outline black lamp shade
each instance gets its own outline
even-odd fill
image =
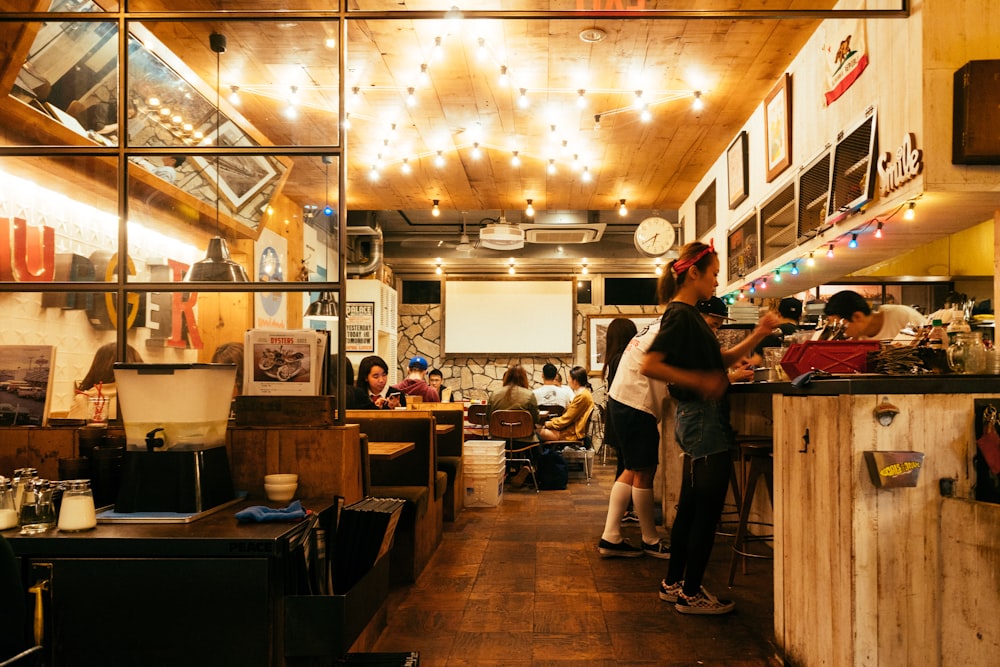
[[[249,282],[248,276],[243,266],[231,259],[227,244],[223,238],[216,236],[209,241],[205,259],[199,261],[192,265],[184,279],[185,282]]]
[[[304,318],[317,319],[334,320],[338,318],[338,309],[332,292],[321,292],[319,299],[311,303],[304,314]]]

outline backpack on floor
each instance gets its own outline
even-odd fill
[[[568,476],[567,465],[561,453],[551,448],[543,448],[538,456],[536,476],[539,490],[564,490],[567,486]]]

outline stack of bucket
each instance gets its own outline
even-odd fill
[[[501,502],[506,465],[505,460],[505,441],[471,440],[464,443],[463,456],[463,464],[465,491],[464,508],[487,507],[497,507]]]

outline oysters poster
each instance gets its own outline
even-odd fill
[[[256,329],[247,332],[245,344],[246,350],[244,376],[247,380],[245,390],[246,395],[276,395],[301,396],[318,395],[322,373],[322,362],[325,349],[325,333],[305,330],[281,330],[269,331]]]

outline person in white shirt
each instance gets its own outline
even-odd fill
[[[556,366],[550,363],[546,363],[543,367],[543,386],[533,389],[538,405],[559,405],[565,409],[575,396],[573,390],[566,386],[557,385],[555,379],[558,372]]]
[[[831,295],[824,309],[824,313],[829,316],[842,318],[846,326],[844,335],[848,338],[884,340],[893,340],[908,324],[918,328],[925,323],[926,319],[920,312],[908,306],[898,305],[882,305],[877,311],[873,311],[865,298],[856,292],[849,290],[844,290]]]

